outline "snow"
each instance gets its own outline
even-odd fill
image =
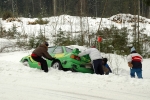
[[[150,96],[150,74],[149,76],[150,69],[149,65],[150,65],[149,59],[144,59],[143,64],[143,75],[144,79],[130,78],[129,73],[129,69],[126,63],[127,62],[120,58],[120,64],[119,68],[123,70],[122,71],[121,73],[117,75],[116,74],[104,75],[103,76],[94,74],[84,73],[75,72],[75,73],[69,71],[67,72],[60,71],[52,68],[49,68],[49,72],[48,73],[44,73],[44,72],[38,69],[30,68],[26,66],[19,62],[22,57],[29,54],[30,51],[16,51],[18,52],[2,53],[0,55],[0,88],[1,88],[0,93],[0,100],[50,100],[48,99],[55,100],[149,100]]]
[[[24,51],[21,51],[7,52],[0,53],[0,100],[149,100],[150,98],[150,59],[144,59],[142,63],[143,65],[143,79],[134,78],[130,78],[130,70],[127,65],[126,56],[123,57],[115,54],[108,54],[102,53],[102,57],[106,57],[110,60],[108,63],[113,71],[113,73],[106,75],[100,75],[85,73],[66,71],[67,72],[57,70],[49,67],[49,72],[45,73],[41,70],[25,66],[20,62],[21,58],[27,55],[31,54],[32,50],[28,50]],[[26,25],[29,18],[21,18],[25,24],[24,23],[25,30],[28,34],[38,29],[39,25]],[[94,19],[91,19],[91,29],[96,30],[95,25],[98,25]],[[6,29],[10,28],[13,22],[9,23],[2,21],[3,25]],[[70,48],[79,48],[81,51],[87,48],[83,46],[71,45]],[[5,39],[0,39],[0,42],[6,42],[3,44],[8,44],[13,43]],[[68,21],[71,16],[68,15],[66,16],[63,15],[59,17],[65,17]],[[150,32],[150,25],[147,25],[147,32]],[[65,23],[64,26],[68,32],[69,27],[65,27]],[[110,23],[106,21],[106,27]],[[71,20],[75,21],[77,25],[77,20],[73,19]],[[79,29],[74,28],[74,32]],[[51,27],[47,26],[48,29],[51,29]],[[55,19],[53,17],[48,19]],[[110,22],[113,23],[115,22]]]

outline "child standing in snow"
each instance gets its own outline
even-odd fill
[[[135,48],[133,46],[131,49],[131,54],[127,56],[128,65],[130,68],[130,74],[131,78],[135,78],[135,73],[136,73],[138,78],[143,78],[142,75],[142,63],[141,63],[143,60],[142,56],[136,52]]]

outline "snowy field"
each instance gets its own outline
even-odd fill
[[[23,65],[20,61],[22,57],[31,54],[32,50],[27,51],[19,51],[4,53],[0,53],[0,100],[150,100],[150,59],[144,59],[143,64],[143,79],[130,78],[130,70],[127,64],[126,57],[122,57],[114,54],[108,54],[102,53],[103,57],[108,57],[111,62],[108,63],[113,71],[113,73],[109,75],[100,75],[84,73],[74,73],[69,71],[65,72],[50,68],[48,73],[44,73],[44,72],[38,69],[34,69]],[[52,33],[60,28],[64,31],[70,31],[72,24],[72,31],[75,32],[80,31],[79,22],[79,17],[75,17],[67,16],[61,15],[63,16],[47,18],[50,20],[49,25],[42,25],[44,26],[36,25],[27,25],[28,21],[31,21],[35,19],[21,18],[22,23],[15,22],[8,22],[0,20],[0,21],[5,29],[11,28],[14,23],[17,27],[18,31],[22,31],[22,27],[26,33],[31,34],[33,32],[37,34],[40,28],[44,28],[49,37],[51,35],[47,33]],[[102,22],[102,27],[109,27],[111,23],[118,27],[122,27],[119,25],[127,26],[131,27],[132,23],[127,23],[127,20],[126,20],[124,24],[116,23],[112,21],[116,16],[109,18],[104,18]],[[95,32],[97,29],[99,24],[100,18],[95,19],[89,18],[89,22],[90,22],[89,26],[90,32]],[[146,34],[150,36],[150,28],[149,19],[144,18],[145,22],[144,24],[140,23],[141,28],[144,27],[146,28]],[[4,44],[0,46],[1,47],[7,45],[13,45],[13,41],[4,39],[0,39],[0,42],[3,42]],[[126,15],[121,18],[128,19]],[[59,22],[57,27],[55,21]],[[63,22],[62,19],[66,19]],[[87,22],[86,18],[84,22]],[[84,47],[80,49],[84,50]],[[118,73],[116,71],[118,67]],[[84,29],[86,30],[86,26]]]
[[[0,53],[0,100],[149,100],[150,96],[150,73],[149,75],[150,69],[150,59],[144,59],[143,66],[143,78],[145,79],[130,78],[129,73],[129,69],[124,59],[120,58],[120,69],[123,69],[122,73],[118,75],[114,74],[106,75],[100,76],[102,75],[79,73],[74,73],[69,71],[67,72],[59,71],[55,69],[51,68],[49,69],[49,73],[45,73],[42,71],[38,69],[30,68],[26,66],[19,62],[22,57],[29,54],[30,51],[18,51],[20,52]]]

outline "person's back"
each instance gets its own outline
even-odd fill
[[[141,64],[142,60],[142,56],[136,52],[132,52],[127,58],[128,61],[133,61],[131,62],[133,66],[131,67],[134,68],[142,68],[142,62]]]
[[[44,44],[39,45],[32,53],[35,54],[40,57],[42,56],[48,59],[51,59],[52,58],[47,51],[48,49],[48,47]]]
[[[134,47],[132,47],[131,50],[131,55],[130,53],[127,57],[128,65],[130,68],[130,74],[133,79],[135,76],[135,72],[137,74],[138,78],[143,78],[142,75],[142,63],[143,59],[141,55],[136,52]]]
[[[90,48],[86,50],[85,51],[85,52],[79,54],[79,57],[81,55],[88,54],[89,54],[89,55],[91,59],[91,60],[102,59],[102,57],[99,50],[95,48]]]
[[[42,44],[36,48],[32,53],[33,53],[39,56],[43,56],[43,52],[47,52],[47,47],[43,44]]]
[[[92,62],[93,68],[95,73],[98,74],[103,75],[104,73],[102,66],[102,57],[99,50],[95,48],[90,48],[78,54],[78,56],[82,56],[88,54],[89,54],[89,56]]]

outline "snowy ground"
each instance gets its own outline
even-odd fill
[[[49,69],[49,73],[45,73],[41,70],[30,68],[26,66],[19,62],[23,56],[31,54],[31,51],[17,51],[19,52],[0,53],[0,100],[150,100],[150,59],[144,59],[143,64],[143,78],[145,79],[130,78],[129,73],[130,71],[127,65],[126,57],[121,57],[117,55],[111,54],[101,54],[105,57],[109,57],[109,64],[112,69],[114,73],[109,75],[102,75],[104,76],[93,74],[77,73],[69,72],[71,71],[65,72],[56,70],[52,68]],[[69,32],[75,33],[81,31],[80,26],[80,18],[76,16],[62,15],[58,17],[53,17],[47,18],[50,22],[46,25],[28,25],[28,21],[35,21],[35,19],[25,18],[20,18],[21,22],[14,21],[12,22],[8,22],[0,18],[0,26],[7,30],[14,25],[16,26],[18,31],[22,33],[26,33],[29,35],[35,33],[37,35],[40,29],[44,29],[48,37],[52,38],[52,33],[58,32],[60,28],[64,31]],[[121,15],[113,16],[110,18],[103,18],[101,27],[109,27],[112,25],[119,27],[128,27],[130,30],[132,23],[128,23],[129,19],[132,15],[128,14],[123,14]],[[87,31],[88,29],[91,34],[97,31],[101,18],[95,18],[97,19],[90,18],[84,17],[86,18],[82,18],[83,22],[82,31]],[[150,37],[150,19],[140,17],[144,22],[140,24],[140,28],[146,28],[145,33]],[[7,45],[8,47],[13,45],[13,40],[0,39],[0,49]],[[115,19],[119,17],[125,21],[121,23],[115,20]],[[116,71],[118,67],[118,74]],[[12,49],[13,50],[16,48]]]
[[[45,73],[42,71],[38,69],[29,68],[29,67],[23,65],[19,62],[22,57],[29,54],[30,51],[19,51],[21,52],[0,53],[0,100],[149,100],[150,96],[150,76],[149,71],[150,73],[150,66],[149,68],[150,63],[149,61],[150,59],[144,59],[143,66],[143,75],[144,79],[139,79],[135,78],[135,79],[130,78],[129,73],[129,69],[124,59],[119,58],[120,62],[120,69],[123,69],[124,73],[118,75],[112,74],[108,75],[102,75],[104,76],[94,74],[76,73],[71,72],[69,71],[67,72],[59,71],[55,69],[51,68],[49,69],[49,73]]]

